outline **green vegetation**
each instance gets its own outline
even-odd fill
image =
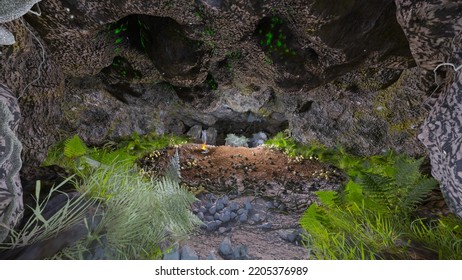
[[[367,157],[358,157],[350,155],[341,149],[329,149],[319,145],[303,146],[279,133],[275,138],[268,141],[266,145],[284,150],[289,156],[316,159],[331,163],[344,170],[350,179],[342,192],[320,191],[316,193],[320,202],[312,204],[304,214],[300,222],[302,226],[307,232],[305,239],[314,259],[407,259],[416,258],[415,253],[424,251],[427,258],[462,259],[462,223],[453,216],[436,218],[422,218],[417,216],[416,209],[432,189],[438,184],[433,178],[429,178],[420,172],[421,159],[415,159],[389,152],[382,155]]]
[[[213,91],[214,91],[218,89],[218,84],[214,78],[211,74],[208,74],[206,78],[206,81],[205,81],[208,87]]]
[[[148,152],[176,144],[185,143],[184,139],[173,137],[150,135],[140,136],[134,133],[131,138],[124,139],[118,144],[109,144],[102,148],[90,148],[76,135],[56,145],[50,150],[45,164],[57,164],[76,174],[53,189],[43,202],[39,200],[40,186],[38,182],[36,198],[37,205],[33,210],[33,216],[19,232],[13,232],[7,242],[3,243],[0,249],[10,249],[28,245],[45,240],[78,223],[85,225],[89,233],[85,238],[59,252],[53,259],[77,259],[92,258],[115,259],[160,259],[163,252],[161,246],[167,240],[174,242],[184,237],[202,222],[189,211],[190,204],[196,200],[193,194],[180,186],[179,171],[180,167],[178,153],[173,158],[165,175],[153,180],[139,175],[139,168],[134,164],[136,159]],[[43,212],[53,193],[59,192],[59,187],[72,180],[75,188],[81,195],[76,199],[69,199],[66,205],[50,218],[44,218]]]
[[[285,23],[283,19],[277,16],[273,16],[268,18],[264,18],[257,29],[256,35],[257,35],[259,45],[263,47],[267,52],[273,56],[276,55],[280,57],[296,56],[297,53],[295,49],[291,47],[291,43],[289,42],[290,32]]]
[[[47,239],[55,236],[66,229],[84,220],[86,214],[89,208],[97,204],[95,199],[87,199],[83,196],[73,199],[68,199],[64,206],[56,213],[49,218],[45,218],[43,214],[46,207],[52,196],[56,194],[65,194],[59,190],[66,184],[74,180],[73,175],[56,186],[54,186],[46,196],[40,201],[41,183],[37,180],[35,197],[36,205],[32,208],[33,214],[30,219],[27,220],[20,230],[11,230],[7,239],[0,243],[0,250],[6,250],[24,247]]]
[[[175,240],[185,237],[195,226],[201,224],[200,220],[189,211],[190,204],[196,200],[195,196],[180,187],[178,173],[174,171],[179,169],[178,157],[172,159],[171,170],[165,177],[155,181],[148,180],[138,175],[138,173],[123,162],[96,168],[90,174],[81,176],[82,182],[76,186],[78,191],[101,201],[103,206],[100,212],[100,221],[96,227],[89,229],[89,233],[86,238],[60,252],[55,258],[76,259],[83,259],[87,254],[91,254],[90,248],[96,244],[104,249],[104,255],[98,258],[117,259],[159,259],[162,255],[161,244],[167,240]],[[86,223],[91,225],[91,220]]]
[[[134,133],[129,137],[121,139],[119,143],[108,143],[101,148],[88,148],[83,141],[76,135],[69,139],[60,142],[51,147],[48,152],[48,156],[43,163],[44,166],[54,165],[58,165],[72,172],[83,169],[87,165],[97,167],[101,164],[105,165],[109,165],[117,161],[124,162],[128,165],[133,165],[136,159],[149,152],[167,147],[186,143],[188,139],[179,137],[153,134],[147,134],[142,136]]]

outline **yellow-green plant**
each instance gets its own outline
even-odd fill
[[[319,203],[312,204],[302,216],[300,223],[307,232],[305,239],[313,259],[404,259],[411,258],[410,252],[415,243],[443,259],[462,259],[462,223],[454,218],[429,219],[416,217],[415,209],[425,198],[430,190],[437,186],[436,180],[421,173],[420,169],[423,159],[415,159],[391,152],[369,157],[361,157],[350,155],[341,148],[329,149],[319,145],[305,146],[282,134],[278,135],[266,142],[267,146],[281,149],[291,156],[314,158],[333,164],[345,171],[350,179],[342,192],[324,191],[317,192]]]

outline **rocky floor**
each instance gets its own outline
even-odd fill
[[[320,162],[315,159],[291,158],[280,151],[263,147],[250,148],[223,146],[208,146],[205,154],[198,144],[187,144],[179,147],[174,147],[154,152],[142,158],[138,163],[143,169],[145,174],[152,177],[161,176],[165,171],[166,166],[170,163],[170,159],[178,149],[183,184],[197,194],[202,193],[246,195],[272,200],[277,200],[289,210],[294,211],[304,211],[316,198],[314,192],[320,190],[338,190],[346,178],[341,171],[329,165]]]
[[[180,158],[181,172],[183,184],[197,193],[198,202],[193,205],[192,210],[205,224],[189,238],[174,249],[166,258],[181,259],[197,258],[202,259],[306,259],[310,256],[308,250],[302,243],[302,231],[299,225],[299,220],[304,210],[316,200],[315,190],[338,190],[346,177],[338,170],[314,159],[292,158],[279,151],[263,147],[252,148],[221,146],[208,146],[204,153],[200,145],[189,144],[178,147],[154,152],[141,159],[139,163],[147,175],[155,177],[162,174],[177,149]]]

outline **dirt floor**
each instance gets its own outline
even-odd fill
[[[291,158],[280,151],[263,147],[250,148],[223,146],[208,146],[205,154],[199,144],[187,144],[174,148],[170,148],[154,152],[142,158],[139,162],[145,173],[150,176],[159,176],[163,174],[176,150],[178,149],[180,159],[182,182],[195,192],[210,192],[216,194],[227,194],[232,193],[242,195],[251,195],[268,199],[280,199],[290,210],[305,210],[308,205],[312,203],[315,197],[313,193],[318,190],[334,190],[340,187],[346,178],[341,171],[333,167],[313,159]]]
[[[314,159],[290,158],[280,151],[263,147],[252,148],[221,146],[208,146],[205,152],[199,144],[187,144],[154,152],[140,159],[138,163],[148,176],[161,176],[170,162],[171,157],[178,151],[180,161],[182,181],[184,185],[197,194],[199,202],[194,205],[192,211],[204,221],[204,225],[184,243],[195,250],[201,259],[205,259],[212,254],[220,259],[224,257],[219,252],[220,243],[228,236],[234,246],[245,246],[250,259],[309,259],[309,248],[303,245],[299,223],[302,214],[310,204],[316,201],[315,192],[319,190],[339,190],[344,185],[346,178],[342,171]],[[434,190],[418,212],[427,217],[442,215],[447,215],[448,211],[440,192]],[[233,203],[238,204],[238,208],[247,209],[245,219],[236,216],[228,222],[221,221],[227,206],[220,212],[211,211],[224,196],[229,202],[229,206]]]
[[[207,146],[207,151],[203,151],[200,144],[187,144],[154,152],[142,158],[138,163],[143,169],[146,175],[154,177],[161,176],[178,148],[183,184],[196,193],[199,200],[193,207],[194,214],[199,215],[205,224],[185,242],[203,259],[212,253],[218,258],[224,257],[219,254],[219,246],[225,237],[229,237],[234,247],[245,246],[248,251],[248,258],[255,259],[308,259],[309,255],[308,249],[301,243],[299,220],[304,210],[316,200],[315,190],[337,190],[342,186],[346,177],[337,169],[314,159],[290,158],[280,151],[263,147],[250,148],[223,146]],[[211,211],[209,207],[214,207],[225,196],[227,203],[222,211]],[[230,220],[220,221],[227,211],[233,216]],[[231,204],[235,204],[235,214],[227,210]]]

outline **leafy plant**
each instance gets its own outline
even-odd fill
[[[265,143],[267,147],[281,149],[290,156],[316,159],[333,164],[345,171],[350,179],[342,192],[322,191],[316,193],[320,203],[314,203],[309,207],[300,220],[301,225],[307,232],[305,239],[313,257],[317,259],[402,259],[411,258],[415,243],[431,253],[438,253],[439,258],[454,259],[462,259],[461,251],[462,245],[461,222],[454,218],[443,218],[431,220],[416,217],[415,212],[416,208],[437,185],[437,181],[422,174],[419,169],[424,159],[415,159],[390,152],[370,157],[359,157],[347,154],[342,148],[329,149],[319,145],[304,146],[281,133]],[[452,224],[448,226],[448,219]]]
[[[139,175],[138,169],[134,163],[139,156],[154,150],[185,142],[185,140],[174,137],[151,135],[140,136],[134,133],[130,138],[124,139],[118,144],[108,145],[102,148],[88,148],[77,135],[56,145],[49,154],[47,163],[58,163],[76,173],[80,179],[75,189],[91,198],[98,200],[101,204],[99,214],[86,222],[89,226],[99,220],[97,229],[88,227],[89,233],[85,239],[57,254],[54,258],[75,259],[95,258],[112,259],[143,259],[158,258],[162,256],[161,244],[168,239],[175,239],[182,238],[201,222],[189,209],[191,203],[195,201],[195,196],[179,186],[180,166],[178,152],[172,159],[165,176],[154,179],[148,179]]]
[[[196,200],[195,196],[180,187],[178,177],[179,159],[176,155],[172,160],[168,175],[157,181],[147,180],[138,175],[136,171],[125,164],[115,163],[109,166],[101,166],[94,170],[90,175],[83,177],[83,181],[77,187],[79,191],[104,201],[104,207],[101,220],[97,229],[91,232],[86,239],[58,254],[55,258],[80,259],[95,255],[91,248],[97,242],[104,253],[98,257],[108,259],[149,259],[155,257],[160,257],[160,244],[171,238],[176,239],[184,237],[197,225],[201,223],[199,219],[189,211],[190,204]]]
[[[58,165],[73,172],[87,168],[89,166],[97,167],[101,164],[105,165],[109,165],[115,162],[123,162],[128,165],[133,165],[136,159],[142,155],[151,151],[161,149],[170,146],[188,142],[185,139],[180,137],[149,134],[142,136],[134,133],[128,138],[122,139],[118,144],[108,145],[101,148],[88,148],[78,135],[74,135],[72,138],[59,142],[49,149],[48,155],[42,165],[46,166],[53,165]]]

